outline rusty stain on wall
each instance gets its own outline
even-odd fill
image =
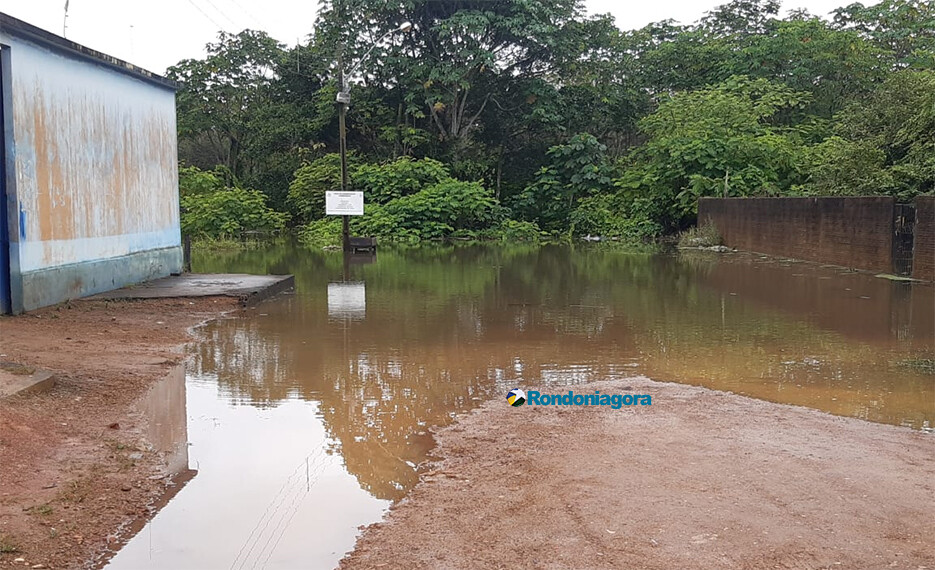
[[[111,257],[146,248],[178,246],[178,222],[177,158],[174,92],[84,61],[75,61],[25,41],[14,45],[13,88],[17,189],[22,208],[30,213],[24,226],[25,270],[36,269]]]
[[[164,276],[183,268],[179,215],[175,104],[175,83],[0,13],[0,41],[4,50],[4,114],[9,120],[6,146],[12,182],[8,187],[12,226],[17,227],[10,245],[10,310],[15,313]]]

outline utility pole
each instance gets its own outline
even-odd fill
[[[339,79],[339,91],[335,99],[339,105],[339,131],[341,166],[341,192],[348,192],[347,155],[346,126],[346,115],[348,106],[350,102],[350,87],[346,82],[346,75],[353,75],[377,45],[390,35],[399,32],[408,32],[412,27],[411,22],[406,21],[396,28],[387,32],[368,49],[348,74],[344,74],[343,59],[343,45],[338,57]],[[343,252],[350,252],[349,215],[342,215]]]
[[[65,1],[64,9],[63,28],[63,32],[62,36],[63,38],[67,37],[67,24],[69,5],[69,0]]]
[[[346,129],[346,117],[348,105],[350,97],[345,85],[345,79],[343,69],[343,57],[339,55],[339,83],[340,89],[337,97],[337,101],[339,105],[339,131],[341,166],[341,188],[342,192],[348,192],[347,152]],[[342,215],[342,234],[343,252],[350,252],[349,215]]]

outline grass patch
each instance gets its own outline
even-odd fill
[[[255,249],[268,244],[275,240],[272,238],[248,238],[244,239],[199,237],[201,238],[192,238],[192,250],[207,251],[237,251]]]
[[[914,358],[910,359],[905,359],[897,362],[896,364],[898,367],[911,369],[922,374],[935,375],[935,359],[927,358]]]
[[[0,535],[0,554],[8,554],[15,553],[19,552],[19,548],[9,537],[4,535]]]
[[[0,369],[1,369],[11,374],[18,375],[32,375],[37,370],[33,367],[12,362],[0,362]]]
[[[41,505],[35,505],[24,510],[29,513],[40,516],[48,516],[53,514],[54,510],[52,506],[48,504]]]
[[[688,229],[680,233],[678,239],[678,247],[708,247],[722,245],[722,238],[717,228],[710,219],[703,223]]]

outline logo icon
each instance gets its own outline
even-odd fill
[[[507,398],[508,403],[512,406],[516,407],[524,405],[526,401],[526,395],[524,391],[520,389],[513,389],[508,393]]]

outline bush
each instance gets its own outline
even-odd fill
[[[396,219],[398,229],[407,234],[412,233],[420,239],[439,239],[447,237],[458,230],[482,230],[499,224],[505,216],[505,211],[491,193],[479,183],[449,180],[430,187],[415,194],[397,199],[386,204],[386,213]]]
[[[717,228],[712,221],[708,220],[696,226],[694,226],[680,233],[678,244],[681,247],[708,247],[722,245],[722,239]]]
[[[606,147],[590,134],[582,133],[574,136],[565,144],[554,146],[548,150],[549,163],[538,171],[534,182],[528,186],[517,196],[512,205],[526,219],[536,221],[541,227],[550,231],[563,231],[569,227],[571,212],[575,210],[579,202],[589,197],[612,192],[614,169],[606,158]]]
[[[414,194],[433,185],[451,178],[447,169],[441,162],[428,158],[413,160],[407,156],[386,164],[369,164],[361,166],[356,170],[353,181],[353,189],[364,191],[366,203],[384,204],[394,199]]]
[[[398,216],[389,212],[385,206],[377,204],[365,204],[365,216],[352,218],[351,227],[355,234],[380,237],[402,241],[400,223]]]
[[[303,223],[322,218],[325,214],[325,191],[341,190],[341,159],[338,153],[330,153],[296,170],[287,195],[287,202],[296,222]],[[357,167],[357,159],[351,153],[348,157],[348,177],[352,176]]]
[[[861,196],[881,193],[894,193],[896,182],[890,171],[885,168],[886,152],[873,141],[850,141],[837,136],[833,136],[809,148],[805,154],[805,161],[809,174],[808,182],[795,189],[807,195],[831,196],[848,195]]]
[[[498,231],[500,240],[508,242],[520,242],[537,243],[540,241],[542,233],[538,225],[534,222],[522,221],[507,219],[502,222]]]
[[[187,167],[179,166],[179,188],[180,196],[184,197],[192,195],[208,194],[223,189],[225,185],[223,179],[214,172],[204,171],[194,166]]]
[[[234,188],[207,193],[186,196],[181,199],[181,226],[184,233],[197,237],[216,238],[240,237],[243,233],[249,231],[273,233],[283,230],[288,220],[288,214],[277,212],[268,207],[266,196],[258,191],[239,188]]]
[[[591,235],[618,238],[628,242],[640,243],[652,240],[660,234],[663,228],[640,208],[642,201],[626,204],[623,196],[610,194],[601,194],[582,199],[570,217],[572,233],[576,235]]]
[[[408,242],[454,238],[465,238],[500,237],[497,230],[505,227],[516,235],[518,239],[529,240],[532,233],[538,240],[538,228],[533,224],[517,222],[501,224],[504,220],[506,212],[492,194],[479,183],[462,182],[450,179],[409,195],[394,199],[385,204],[365,204],[365,216],[351,218],[351,230],[353,234],[378,237],[389,241]],[[298,233],[303,243],[314,246],[340,243],[340,220],[334,217],[309,222]]]
[[[332,217],[327,217],[312,221],[300,228],[298,234],[299,240],[305,245],[313,247],[320,247],[341,245],[342,241],[342,223],[339,217],[334,216]]]
[[[619,198],[611,194],[603,194],[588,197],[581,200],[576,208],[571,212],[570,219],[572,232],[577,235],[592,235],[613,237],[621,235],[621,227],[624,223],[622,216],[623,209],[619,203]]]

